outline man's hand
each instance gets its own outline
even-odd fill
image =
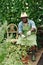
[[[29,31],[28,30],[27,35],[31,35],[31,31]]]
[[[22,34],[21,37],[24,38],[26,36]]]

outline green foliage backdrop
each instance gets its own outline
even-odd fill
[[[41,15],[42,17],[43,15],[43,0],[0,0],[0,22],[2,22],[2,23],[6,21],[7,19],[8,23],[13,23],[18,24],[20,20],[20,14],[22,11],[26,11],[29,17],[29,18],[34,20],[37,26],[41,24],[42,23],[43,23],[42,21],[41,23],[42,19],[43,18],[39,19]]]

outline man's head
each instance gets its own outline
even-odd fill
[[[21,18],[24,23],[28,22],[27,21],[28,16],[27,16],[26,12],[22,12],[24,13],[21,13]]]

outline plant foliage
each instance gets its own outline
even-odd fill
[[[43,22],[42,23],[43,11],[43,0],[0,0],[0,20],[1,22],[5,22],[6,19],[8,22],[9,23],[13,23],[18,24],[20,20],[20,15],[22,11],[26,11],[29,17],[29,18],[34,20],[37,26],[42,24]],[[41,17],[41,18],[40,19],[40,17]]]

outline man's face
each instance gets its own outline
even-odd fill
[[[27,21],[27,17],[23,17],[21,18],[24,23],[28,22]]]

